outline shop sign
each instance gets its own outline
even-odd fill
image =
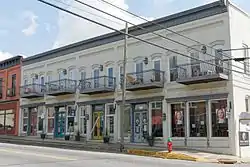
[[[239,145],[242,146],[249,146],[249,132],[239,132]]]

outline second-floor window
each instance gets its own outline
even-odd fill
[[[40,76],[40,84],[43,85],[45,84],[45,81],[44,76]]]
[[[176,80],[178,77],[177,61],[177,56],[171,56],[169,61],[170,73],[170,82],[175,81],[176,81]]]
[[[137,80],[143,80],[143,64],[141,61],[140,63],[136,63],[136,74]]]
[[[3,80],[4,79],[0,78],[0,98],[2,98],[2,94],[3,84]]]
[[[193,52],[189,55],[194,59],[189,60],[191,61],[191,76],[194,77],[200,76],[201,72],[201,69],[199,59],[199,52]],[[186,68],[185,68],[185,70],[190,70]]]
[[[76,80],[76,69],[71,69],[69,72],[69,79],[72,80]]]
[[[114,76],[113,71],[113,67],[109,67],[107,71],[108,75],[108,85],[109,87],[113,86],[114,82],[113,84],[113,74]]]
[[[81,72],[80,70],[80,80],[85,80],[86,78],[86,71],[82,70]]]
[[[156,81],[160,81],[162,76],[161,75],[160,71],[161,69],[161,64],[160,60],[155,60],[154,63],[154,71],[155,69],[153,76],[154,74],[154,80]]]
[[[98,88],[99,86],[99,69],[94,69],[93,74],[94,72],[94,88]]]
[[[14,96],[16,93],[16,74],[13,74],[12,77],[12,95]]]

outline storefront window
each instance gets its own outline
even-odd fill
[[[190,102],[189,105],[189,110],[190,128],[190,137],[205,137],[207,136],[206,121],[206,102]]]
[[[38,109],[38,131],[43,131],[43,117],[42,119],[43,115],[43,106],[39,106]]]
[[[228,119],[226,118],[227,104],[227,100],[213,100],[211,101],[211,105],[212,123],[212,137],[228,137]]]
[[[124,118],[124,135],[125,137],[129,137],[131,134],[131,125],[130,112],[131,106],[130,105],[126,105],[125,107]]]
[[[54,120],[55,112],[55,108],[54,107],[50,107],[49,109],[48,107],[48,133],[53,133],[54,125]]]
[[[74,132],[74,125],[75,113],[75,109],[71,106],[68,107],[67,123],[68,127],[67,125],[68,130],[67,130],[69,133]]]
[[[109,105],[107,109],[106,118],[106,130],[108,131],[107,133],[109,134],[113,134],[114,132],[114,122],[115,108],[114,110],[113,104],[111,105]]]
[[[85,106],[81,106],[80,109],[80,133],[83,134],[87,134],[87,118]]]
[[[8,131],[13,129],[14,127],[14,115],[13,110],[1,110],[0,113],[0,131]]]
[[[14,120],[15,122],[14,117],[15,119],[14,115],[13,110],[6,110],[6,119],[5,126],[6,130],[10,130],[14,128]]]
[[[185,103],[179,103],[177,104],[171,104],[171,108],[172,122],[172,136],[175,137],[185,137],[185,128],[184,115],[185,107]]]
[[[23,132],[27,132],[28,124],[28,109],[23,109]]]
[[[162,118],[162,102],[154,102],[150,105],[152,105],[152,135],[156,137],[163,137],[163,133]]]

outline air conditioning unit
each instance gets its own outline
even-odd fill
[[[25,88],[24,93],[26,94],[30,92],[30,89],[29,88]]]
[[[190,102],[189,105],[190,108],[196,108],[198,107],[194,104],[196,103]]]
[[[12,89],[8,89],[7,91],[7,95],[8,97],[12,97],[13,96],[13,92]]]

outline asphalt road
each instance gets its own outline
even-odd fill
[[[102,153],[82,151],[68,150],[52,148],[37,147],[31,146],[16,145],[0,143],[0,167],[43,167],[41,166],[50,167],[129,167],[161,167],[165,166],[170,167],[200,167],[202,164],[202,167],[214,167],[225,166],[225,165],[213,164],[190,162],[185,161],[167,160],[153,158],[147,157],[141,157],[129,155],[125,155],[106,153]],[[245,165],[226,165],[227,166],[240,166],[244,167],[249,165]]]

